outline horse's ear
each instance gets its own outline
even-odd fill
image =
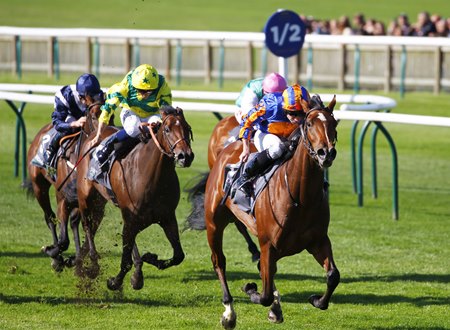
[[[302,108],[305,113],[309,111],[310,109],[310,107],[309,102],[302,98],[300,99],[300,103],[302,107]]]
[[[327,107],[331,113],[332,113],[336,104],[336,96],[335,94],[333,98],[330,102]]]

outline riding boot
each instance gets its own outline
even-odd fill
[[[247,196],[251,196],[253,189],[252,184],[248,181],[252,178],[263,172],[273,163],[273,160],[268,153],[268,150],[264,150],[257,154],[247,165],[244,170],[243,174],[237,179],[236,183],[236,187],[244,192]]]
[[[122,142],[129,138],[124,129],[122,129],[116,133],[107,141],[106,142],[101,149],[97,151],[96,156],[101,168],[105,165],[109,158],[112,152],[115,148],[115,144],[119,142]]]
[[[64,135],[63,133],[57,132],[52,138],[47,149],[45,151],[43,157],[44,155],[44,164],[46,168],[50,167],[50,164],[52,160],[56,154],[59,148],[59,143],[62,138]]]

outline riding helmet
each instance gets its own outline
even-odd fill
[[[80,96],[90,95],[91,96],[95,96],[101,94],[103,94],[103,91],[101,90],[99,82],[95,75],[86,73],[79,77],[76,83],[76,89]]]
[[[157,88],[159,83],[159,76],[157,70],[153,66],[146,64],[142,64],[135,69],[132,73],[131,81],[133,86],[137,89],[146,90],[153,90]]]
[[[271,73],[265,77],[263,81],[263,89],[264,93],[267,93],[282,92],[286,89],[287,85],[287,83],[284,77],[277,73]]]
[[[282,104],[282,108],[288,111],[299,111],[303,110],[300,100],[303,99],[309,103],[310,97],[309,92],[302,86],[296,84],[291,86],[290,86],[284,91],[282,95],[283,99]]]

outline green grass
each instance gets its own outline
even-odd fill
[[[61,0],[56,3],[51,0],[41,0],[37,1],[19,0],[12,2],[1,0],[0,5],[0,19],[1,25],[32,27],[75,27],[149,29],[190,30],[241,31],[261,31],[270,15],[278,9],[289,9],[305,15],[323,19],[339,18],[342,14],[351,17],[360,11],[368,17],[378,19],[386,23],[403,12],[409,15],[411,22],[415,22],[418,13],[424,10],[445,16],[449,14],[450,3],[445,0],[430,0],[425,3],[418,0],[401,0],[393,1],[387,0],[369,1],[355,0],[337,1],[331,0],[309,1],[297,1],[277,0],[263,1],[255,0],[243,1],[193,0],[187,1],[181,0],[161,1],[139,0],[126,1],[122,0],[99,1],[81,0],[77,1]]]
[[[332,220],[329,231],[342,280],[333,297],[328,311],[315,310],[307,301],[309,295],[325,291],[325,277],[321,268],[307,252],[279,261],[276,282],[281,293],[285,322],[274,326],[266,320],[268,309],[251,303],[239,287],[250,281],[259,282],[255,265],[251,263],[243,240],[232,225],[226,230],[225,251],[227,256],[229,284],[235,299],[239,329],[437,329],[450,328],[448,317],[450,289],[448,230],[450,187],[450,154],[448,150],[450,131],[446,128],[393,124],[385,124],[395,141],[399,154],[400,220],[396,222],[391,219],[391,158],[387,143],[379,136],[378,150],[379,198],[370,197],[369,145],[365,146],[365,204],[363,208],[356,207],[356,196],[352,191],[350,169],[349,135],[351,123],[342,121],[339,125],[338,157],[330,171]],[[145,286],[141,291],[132,291],[127,275],[122,292],[112,293],[106,287],[106,279],[119,271],[121,218],[117,209],[109,205],[96,239],[101,257],[102,274],[87,292],[70,270],[55,275],[50,266],[50,260],[39,252],[40,246],[50,243],[50,235],[44,223],[41,210],[35,201],[26,199],[24,192],[19,188],[20,179],[13,177],[13,135],[15,124],[14,114],[3,105],[0,115],[0,216],[2,224],[0,235],[0,329],[100,329],[106,326],[118,329],[220,329],[219,319],[222,311],[220,286],[211,266],[205,232],[184,232],[181,236],[187,259],[179,266],[161,272],[149,266],[144,266]],[[195,139],[193,146],[196,158],[191,169],[178,169],[182,187],[191,178],[206,169],[206,144],[216,120],[210,113],[187,113],[187,118],[193,128]],[[446,115],[445,105],[449,102],[449,95],[435,96],[410,92],[399,104],[396,112],[437,115]],[[140,235],[138,242],[142,251],[153,251],[165,257],[171,256],[171,249],[160,227],[150,227]],[[48,107],[29,104],[25,111],[29,143],[40,126],[47,122],[51,111]],[[181,227],[189,209],[184,194],[176,213]]]
[[[365,184],[364,207],[358,208],[351,184],[349,138],[351,123],[343,121],[339,124],[338,157],[330,171],[332,216],[329,231],[342,280],[327,311],[315,310],[307,301],[308,295],[325,291],[325,278],[322,268],[306,252],[278,262],[277,287],[281,293],[285,323],[273,326],[266,320],[267,308],[252,304],[239,288],[250,280],[260,284],[255,265],[251,263],[243,240],[232,225],[227,229],[224,238],[229,284],[235,300],[239,329],[450,329],[448,317],[450,302],[449,244],[450,158],[448,143],[450,136],[448,128],[395,124],[385,124],[396,144],[399,158],[400,221],[392,221],[391,158],[388,146],[380,134],[378,142],[378,200],[370,196],[370,179],[369,138],[364,146]],[[41,254],[40,247],[50,243],[50,234],[44,223],[42,212],[36,201],[27,199],[20,187],[20,178],[13,177],[15,115],[2,100],[0,112],[0,329],[220,329],[219,319],[222,312],[220,284],[212,270],[205,232],[184,232],[181,237],[187,259],[179,266],[161,272],[149,266],[144,266],[145,286],[141,291],[132,291],[127,275],[122,292],[112,293],[106,287],[106,278],[117,274],[120,261],[121,216],[117,209],[110,205],[96,238],[103,273],[88,291],[69,269],[58,275],[51,270],[49,258]],[[401,12],[407,12],[413,21],[419,11],[425,9],[445,15],[449,10],[448,1],[360,1],[238,1],[118,1],[19,1],[11,2],[0,0],[0,25],[56,27],[92,27],[242,31],[260,31],[268,16],[279,6],[322,18],[332,18],[361,11],[367,16],[388,20]],[[195,160],[191,168],[178,170],[182,187],[193,177],[206,169],[206,145],[216,120],[210,113],[187,113],[187,118],[193,128]],[[395,113],[449,116],[450,94],[407,93],[403,100],[396,94],[387,95],[399,101]],[[142,251],[151,251],[168,258],[172,253],[160,227],[151,227],[139,235],[138,243]],[[24,111],[29,144],[40,127],[49,121],[52,107],[29,104]],[[72,84],[78,75],[64,75],[58,80],[28,73],[20,81],[8,74],[0,74],[0,81],[47,84]],[[207,86],[197,82],[184,82],[177,89],[218,90],[215,84]],[[177,212],[180,227],[189,212],[184,193]],[[244,82],[227,82],[223,90],[238,91]],[[121,77],[101,76],[102,86],[109,86]],[[316,90],[312,92],[336,92]]]

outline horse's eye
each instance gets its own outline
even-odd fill
[[[167,125],[164,129],[165,133],[169,133],[170,130],[168,126]]]
[[[307,127],[310,128],[312,127],[312,122],[310,121],[307,122]]]

